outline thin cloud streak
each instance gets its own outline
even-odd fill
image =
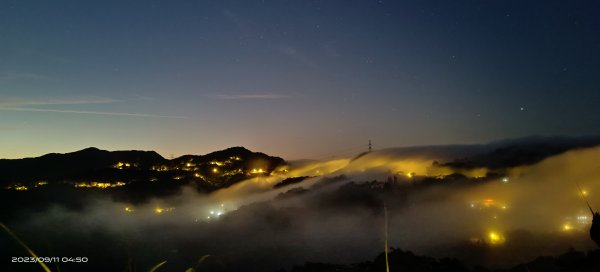
[[[292,97],[287,95],[271,94],[243,94],[245,95],[239,94],[241,95],[217,95],[211,96],[218,99],[229,100],[246,100],[275,99],[287,99]]]
[[[121,100],[117,100],[108,98],[97,98],[92,98],[66,99],[34,99],[12,98],[6,98],[0,99],[0,107],[7,108],[19,108],[28,106],[51,105],[70,105],[93,104],[103,104],[121,102]]]
[[[14,107],[0,107],[0,110],[5,111],[31,112],[45,112],[56,113],[79,114],[96,115],[117,116],[136,117],[155,118],[178,119],[186,119],[189,117],[183,116],[156,115],[154,114],[132,113],[112,112],[90,111],[71,110],[49,109],[30,108]]]

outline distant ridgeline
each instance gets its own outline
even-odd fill
[[[455,169],[464,169],[487,168],[493,171],[518,166],[529,165],[537,163],[549,157],[563,153],[570,150],[600,146],[600,137],[595,136],[593,137],[533,137],[502,141],[496,142],[486,145],[483,151],[471,156],[463,157],[439,164],[439,166],[448,167]]]
[[[127,195],[158,195],[174,193],[183,185],[192,185],[200,191],[209,192],[226,187],[249,178],[277,174],[279,168],[283,172],[287,163],[281,158],[251,151],[241,147],[234,147],[204,155],[186,155],[168,160],[153,151],[106,151],[95,148],[88,148],[77,152],[62,154],[49,154],[36,158],[14,159],[0,159],[0,190],[5,191],[35,191],[37,187],[106,189],[119,188],[111,191],[122,192]],[[451,177],[457,174],[470,177],[483,178],[503,175],[504,170],[516,166],[534,164],[546,158],[574,149],[591,147],[600,145],[600,137],[532,137],[501,141],[483,145],[432,146],[391,149],[391,158],[395,153],[418,156],[425,154],[447,154],[443,160],[435,161],[424,174],[425,178]],[[291,176],[273,186],[277,188],[303,182],[310,176]],[[370,153],[355,158],[352,162],[368,159]],[[374,153],[383,154],[387,151],[383,150]]]
[[[49,154],[36,158],[14,159],[0,159],[0,184],[4,189],[15,190],[26,190],[49,185],[57,185],[84,188],[142,187],[148,184],[162,184],[167,182],[170,186],[188,184],[195,185],[199,190],[210,191],[226,187],[251,177],[267,175],[286,163],[282,158],[270,156],[262,153],[254,152],[242,147],[234,147],[203,155],[186,155],[170,160],[164,158],[154,151],[107,151],[94,148],[88,148],[77,152],[62,154]]]

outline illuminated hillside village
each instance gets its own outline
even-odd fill
[[[202,156],[187,155],[167,161],[154,152],[150,153],[138,151],[110,153],[93,148],[67,154],[50,154],[61,157],[62,161],[53,160],[47,156],[22,161],[16,160],[4,160],[4,166],[16,177],[12,180],[4,177],[3,183],[8,184],[4,189],[11,190],[24,191],[44,186],[53,183],[67,184],[77,188],[94,188],[103,189],[120,187],[137,182],[193,182],[208,190],[225,187],[245,179],[259,176],[272,175],[276,168],[280,171],[286,171],[285,164],[282,158],[271,157],[261,153],[255,153],[243,148],[232,148]],[[39,172],[33,175],[50,177],[50,180],[26,180],[27,173],[20,172],[19,169],[38,168]],[[104,156],[111,156],[104,162],[98,162],[90,157],[99,155]],[[113,162],[119,157],[130,157],[130,160],[120,160]],[[78,160],[75,165],[69,165],[71,160]],[[82,161],[77,157],[83,157],[88,159]],[[11,162],[20,166],[10,166]],[[40,169],[39,164],[46,164]]]

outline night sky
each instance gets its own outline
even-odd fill
[[[359,153],[371,138],[376,148],[416,145],[487,142],[494,140],[534,135],[600,135],[600,1],[579,1],[205,1],[4,1],[0,3],[0,158],[15,158],[40,155],[51,152],[69,152],[91,146],[111,150],[132,149],[155,150],[164,156],[205,153],[232,146],[241,146],[290,159],[330,157],[347,151]]]

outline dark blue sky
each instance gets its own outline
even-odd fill
[[[108,149],[137,149],[156,150],[164,155],[199,154],[238,145],[288,158],[330,156],[342,151],[360,149],[371,138],[377,147],[457,143],[475,143],[510,137],[533,135],[588,135],[600,132],[600,1],[210,1],[7,1],[0,2],[0,157],[10,158],[71,151],[90,146]]]

